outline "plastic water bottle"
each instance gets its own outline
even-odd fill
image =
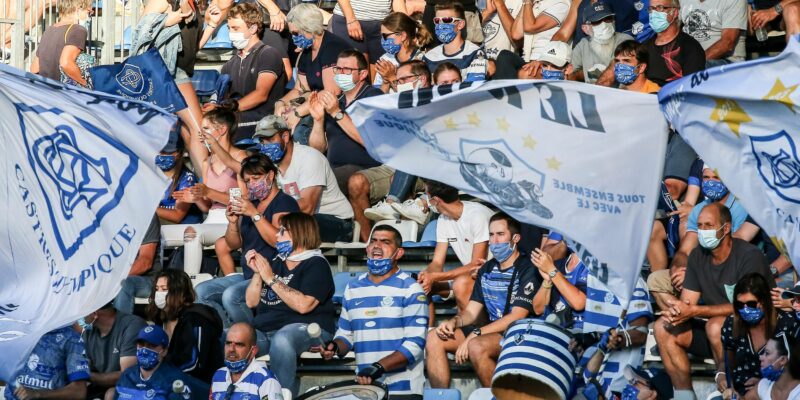
[[[755,30],[755,34],[756,38],[759,42],[763,42],[767,40],[768,38],[768,33],[766,27],[762,27]]]
[[[190,399],[191,393],[191,392],[187,386],[186,386],[182,380],[175,380],[173,383],[172,387],[173,393],[180,395],[184,399]]]

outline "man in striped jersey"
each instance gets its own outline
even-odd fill
[[[421,400],[424,380],[423,369],[423,352],[428,321],[427,299],[421,287],[411,275],[399,269],[397,262],[403,255],[401,234],[393,227],[382,225],[374,229],[367,250],[369,272],[350,282],[345,290],[338,330],[333,341],[329,342],[324,349],[316,348],[327,361],[335,355],[343,356],[353,349],[358,367],[356,380],[361,384],[369,384],[380,380],[388,386],[391,398],[395,400],[410,399]]]
[[[278,400],[282,399],[281,387],[275,375],[267,367],[263,361],[254,360],[258,351],[255,328],[247,323],[236,323],[228,330],[225,343],[225,366],[217,370],[212,378],[210,400],[244,400],[250,398],[269,400]]]

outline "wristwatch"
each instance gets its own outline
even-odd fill
[[[774,6],[774,10],[775,10],[777,14],[782,15],[783,11],[783,8],[780,3],[779,3]]]
[[[254,223],[256,223],[262,219],[262,215],[260,214],[256,214],[251,218]]]
[[[340,121],[344,118],[345,114],[346,113],[340,110],[335,115],[334,113],[333,119],[336,121]]]
[[[551,280],[555,278],[558,272],[558,270],[556,269],[552,269],[548,274]]]
[[[475,334],[475,336],[480,336],[481,334],[481,330],[480,328],[476,328],[474,329],[473,329],[471,333]]]
[[[777,268],[773,265],[769,265],[769,270],[773,277],[776,277],[780,275],[780,274]]]

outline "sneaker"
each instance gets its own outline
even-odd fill
[[[430,215],[428,211],[423,208],[421,199],[411,199],[400,204],[396,203],[390,204],[400,215],[421,225],[425,225]]]
[[[369,219],[374,221],[391,220],[396,220],[400,219],[400,214],[388,203],[383,201],[379,201],[375,206],[365,209],[364,213],[365,217]]]

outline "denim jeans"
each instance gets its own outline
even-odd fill
[[[233,323],[244,322],[252,324],[253,316],[252,310],[247,307],[245,298],[246,290],[251,280],[245,280],[242,274],[231,274],[224,277],[214,279],[200,283],[195,288],[197,296],[197,303],[208,305],[217,310],[223,322],[224,329],[230,327]]]
[[[349,242],[352,240],[353,230],[353,220],[351,219],[344,220],[328,214],[316,214],[314,215],[319,227],[321,241],[333,243],[333,242],[342,241]]]
[[[299,386],[295,381],[298,357],[309,348],[331,340],[332,334],[323,330],[319,339],[312,339],[307,332],[307,324],[301,323],[287,324],[278,331],[264,332],[257,330],[257,342],[259,350],[258,356],[262,356],[268,353],[270,357],[269,368],[276,375],[281,387],[292,390],[293,396],[297,396]]]
[[[388,199],[398,203],[404,201],[415,187],[418,177],[396,170],[391,183],[387,197]]]
[[[134,302],[136,297],[143,298],[149,297],[153,288],[153,278],[148,276],[129,276],[123,280],[121,289],[114,301],[114,307],[118,310],[130,314],[132,314],[134,310]]]

